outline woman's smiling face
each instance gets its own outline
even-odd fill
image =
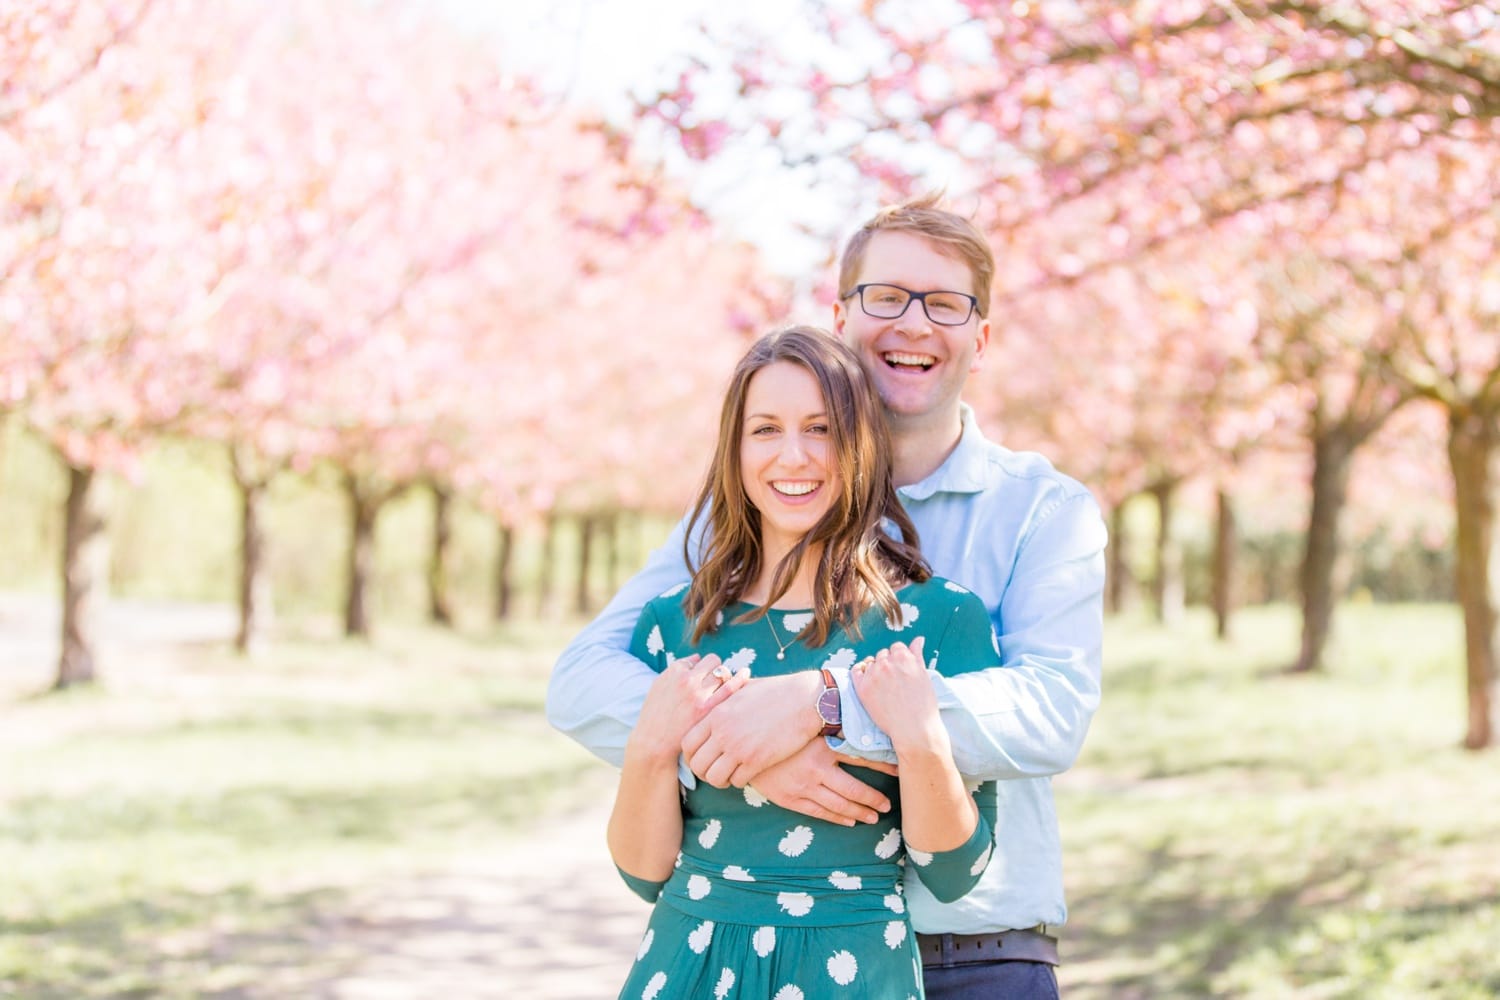
[[[742,485],[750,503],[761,513],[762,543],[769,561],[773,564],[819,522],[837,498],[840,487],[829,413],[817,379],[806,368],[791,362],[777,361],[756,372],[747,383],[740,451]]]

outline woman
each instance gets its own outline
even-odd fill
[[[878,397],[853,353],[824,331],[800,326],[768,335],[755,344],[735,369],[723,408],[716,454],[690,523],[706,519],[706,547],[689,586],[656,599],[644,608],[631,648],[660,672],[629,742],[608,835],[611,852],[628,885],[656,906],[621,997],[817,998],[922,996],[920,963],[902,898],[901,875],[908,858],[937,898],[951,901],[974,885],[989,859],[994,794],[972,798],[954,766],[923,659],[939,659],[946,669],[982,669],[1000,662],[983,603],[962,588],[931,576],[890,481],[890,445]],[[857,775],[888,794],[897,807],[875,824],[844,827],[783,810],[748,788],[680,790],[677,768],[682,737],[704,712],[745,684],[751,662],[760,675],[854,665],[856,693],[897,750],[899,778],[858,767]]]

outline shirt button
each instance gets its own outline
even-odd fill
[[[868,747],[873,744],[873,737],[868,734],[862,736],[861,743],[863,746]]]

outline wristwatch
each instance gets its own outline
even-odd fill
[[[841,702],[838,688],[830,671],[826,668],[821,668],[824,687],[818,694],[815,706],[819,717],[823,724],[819,735],[824,738],[839,735],[842,729],[841,716]]]

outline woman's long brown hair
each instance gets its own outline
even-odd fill
[[[814,620],[798,637],[812,647],[823,645],[836,623],[858,634],[857,617],[876,604],[894,621],[901,615],[895,588],[907,581],[924,582],[932,573],[920,553],[917,533],[892,484],[892,449],[885,414],[876,391],[854,353],[831,334],[813,326],[797,326],[766,334],[753,345],[734,370],[723,404],[716,452],[689,521],[687,538],[706,517],[702,565],[695,566],[690,543],[685,543],[685,558],[694,575],[684,606],[694,625],[692,643],[714,628],[726,606],[741,599],[762,573],[761,517],[744,490],[740,458],[746,394],[753,375],[771,364],[788,361],[805,369],[817,380],[828,415],[833,455],[841,490],[833,505],[776,566],[767,602],[736,620],[755,621],[788,591],[810,547],[823,546],[814,579]],[[887,534],[886,525],[899,533],[899,538]]]

